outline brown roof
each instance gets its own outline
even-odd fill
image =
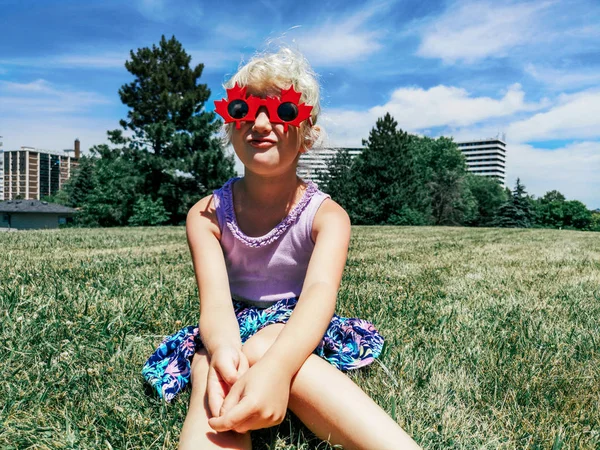
[[[32,200],[11,200],[0,202],[0,213],[40,213],[63,214],[74,214],[79,212],[73,208],[67,207],[59,204],[44,202],[46,201]]]

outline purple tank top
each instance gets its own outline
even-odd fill
[[[271,304],[275,301],[300,295],[309,262],[314,246],[311,236],[313,220],[320,204],[330,196],[318,190],[316,184],[309,182],[302,198],[285,219],[267,234],[260,237],[248,237],[238,227],[233,205],[232,184],[240,178],[232,178],[223,187],[213,192],[213,199],[221,234],[221,243],[227,268],[231,293],[234,299],[250,302],[259,306]]]

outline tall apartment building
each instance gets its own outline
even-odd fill
[[[45,196],[55,194],[70,177],[73,170],[77,165],[80,155],[80,143],[77,138],[74,147],[74,156],[70,156],[70,151],[60,152],[36,149],[32,147],[22,147],[18,150],[5,150],[3,155],[4,171],[4,178],[3,183],[4,187],[3,200],[10,200],[20,198],[25,199],[40,200]]]
[[[319,149],[312,149],[301,155],[298,166],[297,175],[306,181],[320,182],[320,173],[327,173],[328,162],[342,149],[338,148],[321,148]],[[347,148],[351,157],[354,157],[358,155],[362,152],[362,148]]]
[[[502,140],[498,138],[491,138],[482,140],[463,142],[457,142],[458,147],[465,156],[468,171],[478,175],[495,178],[504,185],[506,184],[506,143]]]

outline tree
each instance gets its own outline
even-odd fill
[[[506,203],[500,207],[494,225],[501,227],[511,227],[528,228],[533,225],[535,216],[532,206],[532,200],[527,194],[525,190],[525,186],[521,183],[518,177],[515,186],[510,197]]]
[[[337,149],[336,155],[327,162],[327,170],[323,171],[318,174],[321,180],[320,185],[321,189],[329,194],[343,207],[348,211],[352,211],[356,198],[355,185],[353,181],[353,161],[348,149]]]
[[[56,196],[51,200],[70,207],[76,207],[84,204],[89,194],[95,188],[95,178],[94,174],[96,161],[96,158],[84,155],[79,160],[77,165],[67,182],[62,189],[58,191]]]
[[[590,232],[591,231],[595,231],[600,232],[600,211],[596,210],[591,212],[591,219],[589,227]]]
[[[138,194],[144,191],[144,175],[139,169],[138,162],[135,157],[135,153],[127,149],[112,148],[103,144],[92,148],[92,154],[96,159],[94,166],[93,179],[92,183],[93,187],[85,197],[80,213],[77,218],[78,223],[85,226],[125,226],[133,213],[133,207]]]
[[[154,199],[162,198],[163,203],[171,215],[171,220],[176,223],[184,218],[191,204],[214,188],[218,187],[234,174],[233,156],[225,156],[220,141],[216,136],[221,123],[215,119],[215,114],[204,111],[204,105],[210,96],[210,91],[206,85],[197,83],[204,69],[203,63],[191,68],[191,58],[174,36],[168,40],[162,35],[159,45],[130,52],[130,60],[124,65],[134,77],[134,82],[123,85],[119,91],[122,102],[130,108],[126,120],[121,121],[122,128],[133,131],[133,137],[124,138],[120,130],[112,131],[113,143],[127,144],[129,148],[144,152],[140,162],[145,174],[145,191]]]
[[[158,46],[130,51],[130,59],[125,63],[125,67],[135,78],[133,82],[123,85],[118,92],[122,102],[130,108],[126,120],[120,120],[121,125],[124,129],[133,131],[134,135],[130,142],[136,148],[149,149],[158,157],[163,156],[168,159],[183,157],[194,152],[190,144],[196,139],[202,138],[206,141],[210,141],[212,133],[216,131],[213,114],[202,110],[211,93],[206,84],[197,84],[205,66],[201,63],[195,67],[190,67],[191,58],[174,36],[168,40],[163,35]]]
[[[565,226],[577,229],[584,230],[589,228],[592,222],[592,214],[581,201],[574,200],[564,202],[564,208]]]
[[[496,180],[491,178],[472,174],[467,174],[465,181],[476,203],[476,211],[472,218],[465,223],[474,226],[491,226],[494,222],[501,206],[506,202],[508,198],[504,189],[500,183]]]
[[[518,220],[519,212],[512,201],[510,199],[500,207],[497,215],[492,224],[497,227],[508,228],[517,228],[522,227],[520,222]]]
[[[111,146],[101,145],[92,148],[93,161],[82,160],[80,173],[69,182],[63,196],[69,205],[81,207],[80,222],[92,226],[125,225],[129,223],[161,223],[166,216],[175,225],[184,220],[189,208],[199,199],[234,175],[233,155],[226,156],[217,135],[220,125],[214,114],[204,111],[204,104],[211,94],[208,86],[198,83],[204,65],[190,66],[191,58],[174,37],[168,40],[162,35],[159,45],[130,52],[130,59],[124,65],[134,77],[133,81],[123,85],[119,91],[120,99],[130,108],[126,118],[120,122],[123,129],[107,131]]]
[[[547,193],[535,202],[536,220],[538,224],[545,227],[560,228],[565,228],[588,229],[592,222],[592,213],[586,208],[584,204],[578,201],[567,201],[564,195],[554,190]]]
[[[428,160],[424,169],[428,169],[432,216],[434,225],[455,225],[462,224],[465,218],[471,218],[475,212],[475,201],[466,184],[467,167],[464,156],[452,140],[444,137],[433,139],[424,137],[417,139],[429,147],[427,152]]]
[[[516,220],[519,227],[527,228],[533,226],[535,215],[532,205],[532,200],[525,190],[525,186],[521,184],[520,180],[518,177],[513,191],[512,200],[514,205],[517,210],[517,215]]]
[[[94,227],[125,226],[133,213],[136,196],[140,192],[144,192],[144,176],[139,173],[138,166],[132,150],[126,149],[112,148],[104,144],[91,148],[91,156],[84,156],[79,160],[79,165],[66,183],[52,200],[56,202],[79,209],[79,213],[75,218],[75,225]]]
[[[536,212],[536,221],[539,226],[554,228],[562,228],[564,225],[564,209],[565,197],[559,192],[554,190],[546,193],[543,197],[538,198],[534,203],[534,207]]]
[[[358,196],[349,212],[354,222],[365,224],[378,224],[408,222],[419,224],[427,222],[428,212],[423,211],[427,208],[427,187],[425,183],[425,175],[419,171],[419,155],[410,144],[414,137],[397,128],[397,123],[388,112],[383,118],[378,119],[375,126],[371,131],[368,139],[364,140],[365,149],[355,160],[353,166],[353,179]]]
[[[133,209],[133,215],[129,218],[128,223],[134,226],[153,226],[165,223],[169,219],[169,214],[165,209],[161,199],[154,201],[148,196],[142,196],[136,200]]]
[[[550,203],[554,201],[563,202],[567,201],[566,200],[565,196],[563,194],[556,190],[553,190],[548,192],[539,200],[543,203]]]

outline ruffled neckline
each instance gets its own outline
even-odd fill
[[[265,235],[257,237],[252,237],[248,236],[242,232],[238,225],[233,204],[233,195],[232,190],[233,184],[241,177],[236,177],[227,181],[221,190],[226,221],[226,225],[235,237],[247,246],[256,248],[268,245],[275,241],[288,230],[289,227],[297,221],[300,215],[306,208],[312,198],[318,191],[317,185],[311,181],[307,182],[306,189],[302,197],[295,207],[290,212],[278,225]]]

